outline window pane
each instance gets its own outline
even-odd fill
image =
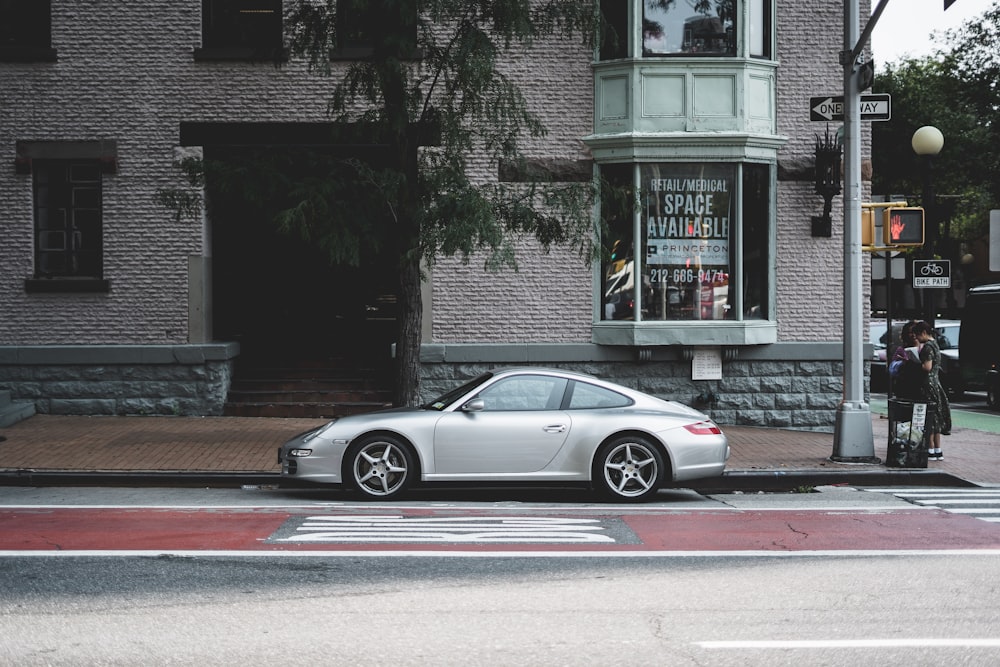
[[[604,239],[604,258],[602,266],[604,281],[602,291],[602,320],[634,319],[635,296],[634,291],[634,235],[633,212],[634,190],[632,183],[633,177],[633,164],[603,166],[601,172],[603,181],[601,198],[602,218],[609,229]]]
[[[628,57],[628,0],[601,0],[600,4],[602,15],[600,54],[600,60],[608,60]]]
[[[622,407],[631,405],[632,401],[621,394],[596,386],[580,382],[575,382],[572,396],[569,405],[569,409],[589,409]]]
[[[72,164],[69,168],[69,181],[73,183],[100,183],[100,171],[99,166],[95,163],[85,163],[83,164]]]
[[[486,410],[496,411],[551,410],[559,409],[567,382],[565,379],[545,376],[523,376],[502,380],[482,391],[479,396],[484,399]]]
[[[203,0],[203,46],[210,48],[240,47],[247,48],[279,48],[282,44],[282,0]]]
[[[643,36],[643,55],[649,56],[681,54],[735,55],[735,3],[731,1],[725,2],[714,2],[710,0],[645,0],[643,6],[642,32]]]
[[[72,205],[76,208],[96,208],[100,203],[100,189],[92,187],[74,187],[72,190]]]
[[[0,0],[0,48],[46,48],[50,46],[50,0]]]
[[[36,160],[32,167],[34,182],[35,214],[36,273],[37,277],[57,277],[80,276],[98,278],[102,277],[102,242],[100,168],[96,160],[77,161],[61,160]]]
[[[770,12],[771,0],[749,0],[750,24],[749,46],[751,56],[770,58]]]
[[[66,250],[65,236],[65,232],[61,230],[59,231],[43,231],[38,234],[39,249],[43,251]]]
[[[743,307],[745,319],[768,319],[769,270],[770,226],[770,169],[768,165],[747,163],[743,167],[743,219],[742,223],[743,239]]]
[[[730,299],[731,254],[730,233],[735,214],[736,164],[645,164],[641,166],[641,179],[645,243],[642,276],[644,294],[642,318],[648,320],[716,320],[732,318]]]
[[[372,11],[369,7],[368,0],[339,0],[338,5],[338,41],[342,48],[372,48],[374,44],[373,27],[378,24],[372,20]]]

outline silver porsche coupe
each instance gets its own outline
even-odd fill
[[[286,479],[347,486],[372,499],[395,499],[416,483],[453,482],[476,484],[487,482],[536,483],[546,485],[587,483],[611,499],[638,500],[650,497],[664,484],[721,475],[730,452],[726,436],[706,415],[678,402],[664,400],[587,375],[545,368],[521,368],[490,371],[421,407],[392,409],[339,418],[293,438],[278,449],[282,476]]]

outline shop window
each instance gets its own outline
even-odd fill
[[[702,321],[768,319],[771,178],[769,165],[717,163],[645,163],[638,165],[611,165],[601,170],[612,196],[602,200],[602,213],[610,234],[605,241],[608,259],[604,262],[602,319],[645,321]],[[638,177],[638,198],[629,192]],[[639,202],[639,215],[635,217],[632,202]]]
[[[100,279],[102,275],[102,210],[101,165],[98,160],[36,160],[32,163],[35,221],[35,278],[81,278]]]
[[[709,0],[696,0],[676,2],[672,0],[644,0],[642,12],[642,52],[644,56],[693,55],[736,55],[736,2],[732,0],[725,2],[716,2]]]
[[[56,61],[56,52],[51,47],[51,17],[49,0],[0,0],[0,62]]]
[[[247,49],[256,53],[272,53],[281,49],[283,44],[282,21],[282,0],[203,0],[202,9],[203,33],[202,37],[204,49]]]

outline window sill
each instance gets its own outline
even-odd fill
[[[723,345],[728,346],[769,344],[777,342],[777,322],[765,320],[727,321],[725,320],[636,322],[624,321],[601,321],[592,325],[592,342],[601,345],[652,346],[672,345],[701,346]]]
[[[193,58],[197,62],[231,61],[254,62],[288,62],[288,50],[282,47],[271,48],[267,47],[204,47],[193,49]]]
[[[0,62],[15,63],[46,62],[56,62],[58,59],[56,49],[45,47],[0,47]]]
[[[30,293],[110,293],[110,281],[106,279],[88,278],[42,278],[38,279],[25,279],[25,292]]]
[[[343,47],[345,48],[331,50],[328,55],[330,61],[349,61],[364,60],[370,58],[374,53],[373,47]],[[423,59],[423,52],[419,48],[402,56],[402,59],[408,61],[419,61]]]

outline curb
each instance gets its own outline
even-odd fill
[[[688,481],[667,486],[667,488],[688,488],[700,493],[767,492],[790,492],[817,486],[897,486],[978,487],[979,485],[942,471],[918,469],[902,469],[893,471],[873,470],[851,472],[809,471],[727,471],[722,476]],[[290,489],[315,489],[323,486],[281,478],[280,473],[249,472],[131,471],[118,472],[114,471],[0,470],[0,486],[70,486],[238,488],[242,486],[272,486]]]
[[[870,486],[874,487],[895,486],[952,487],[966,488],[980,486],[972,482],[942,471],[917,469],[902,469],[893,471],[879,470],[867,470],[851,472],[839,472],[802,470],[794,471],[727,471],[720,477],[688,481],[678,485],[706,494],[714,494],[739,492],[784,492],[801,491],[803,487],[830,486]]]

